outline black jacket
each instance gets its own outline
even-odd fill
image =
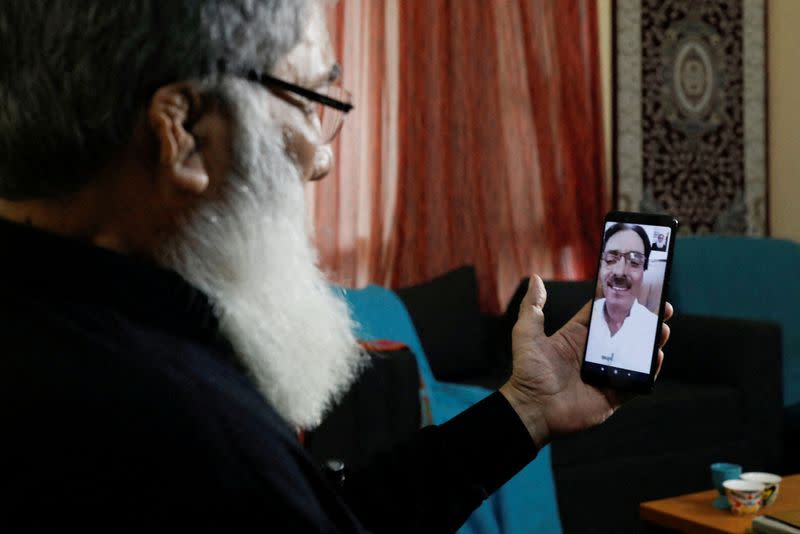
[[[177,275],[140,260],[29,228],[0,221],[0,398],[3,448],[0,476],[0,526],[78,525],[84,530],[112,531],[174,525],[185,529],[244,524],[278,532],[394,531],[453,531],[484,499],[532,459],[536,450],[523,424],[498,392],[446,424],[421,430],[414,439],[377,459],[372,466],[348,476],[343,492],[332,486],[299,444],[294,432],[257,391],[226,340],[220,336],[207,297]]]

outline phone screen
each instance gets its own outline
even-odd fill
[[[603,235],[584,362],[584,375],[608,378],[604,382],[612,385],[643,384],[652,383],[660,320],[662,314],[665,280],[669,272],[673,228],[663,225],[634,222],[630,216],[623,221],[606,219]]]

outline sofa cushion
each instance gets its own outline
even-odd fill
[[[420,378],[420,393],[422,405],[422,425],[443,422],[432,391],[435,380],[413,324],[404,305],[400,299],[392,290],[374,285],[359,289],[353,289],[334,287],[335,291],[346,301],[356,324],[356,336],[363,341],[376,340],[389,340],[401,342],[410,348],[416,359]]]
[[[391,350],[369,350],[370,363],[344,396],[326,416],[320,427],[306,434],[305,443],[309,452],[321,464],[330,459],[340,459],[350,468],[366,465],[378,452],[407,440],[419,428],[421,421],[418,368],[415,357],[409,348],[404,347]]]
[[[594,280],[586,280],[582,281],[544,281],[547,298],[543,311],[545,318],[544,329],[547,336],[551,335],[567,322],[587,302],[594,297]],[[520,304],[527,291],[529,278],[525,278],[520,282],[505,311],[504,318],[508,332],[512,328],[518,316]]]
[[[485,328],[480,311],[476,273],[473,267],[465,266],[446,273],[427,282],[395,290],[405,305],[412,319],[435,377],[445,381],[457,381],[487,373],[490,367]]]

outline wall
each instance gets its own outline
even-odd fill
[[[800,30],[800,0],[767,0],[768,96],[769,176],[770,226],[772,236],[800,241]],[[603,110],[606,145],[607,177],[611,177],[611,39],[611,10],[612,0],[598,0],[598,14],[601,61],[601,77],[603,85]]]
[[[800,3],[796,0],[768,0],[768,21],[769,121],[770,206],[771,214],[770,220],[772,235],[791,239],[800,242],[800,31]]]

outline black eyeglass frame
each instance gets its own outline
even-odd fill
[[[267,86],[271,86],[294,93],[307,99],[337,110],[347,114],[354,108],[353,104],[335,99],[309,89],[266,74],[260,74],[254,71],[248,73],[247,78]]]
[[[646,263],[647,257],[646,255],[637,251],[619,252],[621,251],[612,250],[611,251],[603,252],[601,256],[602,260],[608,265],[615,265],[618,261],[623,260],[634,269],[643,268]],[[642,264],[638,267],[634,267],[632,263],[634,259]],[[617,257],[612,261],[608,260],[609,254]]]

